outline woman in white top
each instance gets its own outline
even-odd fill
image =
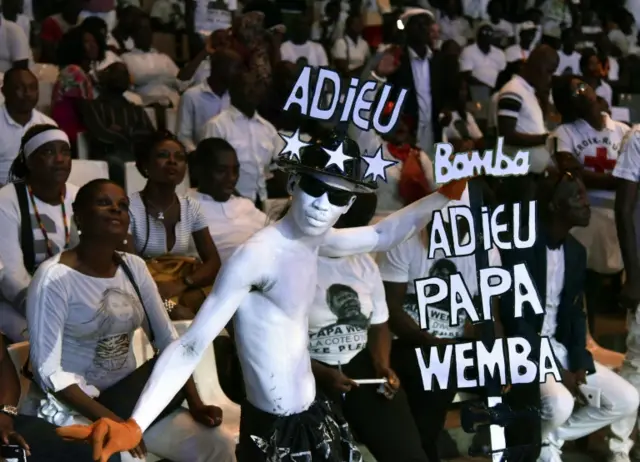
[[[309,314],[309,346],[313,372],[321,390],[342,407],[345,418],[359,439],[379,462],[410,461],[428,461],[423,449],[419,433],[413,421],[407,398],[390,366],[391,335],[387,325],[388,313],[384,289],[377,265],[369,253],[340,258],[318,257],[318,283],[312,307]],[[358,197],[352,207],[337,221],[335,228],[348,228],[366,226],[373,216],[376,206],[376,194],[363,194]],[[378,391],[379,385],[357,385],[352,380],[386,378],[389,383]],[[381,427],[380,422],[388,423]]]
[[[351,13],[346,20],[344,36],[336,40],[331,51],[331,55],[337,70],[344,76],[352,76],[359,77],[370,56],[370,51],[368,43],[362,38],[363,24],[363,20],[360,14]]]
[[[179,296],[191,289],[208,287],[212,285],[220,267],[220,258],[209,233],[206,220],[200,209],[198,201],[188,196],[179,196],[176,192],[176,188],[183,180],[187,172],[187,154],[181,142],[171,132],[161,131],[153,135],[150,140],[145,140],[136,151],[136,165],[140,173],[147,179],[147,183],[142,191],[131,194],[129,211],[131,219],[128,250],[147,260],[167,255],[183,256],[192,256],[191,241],[193,241],[202,265],[191,274],[182,279],[158,283],[158,288],[162,297],[168,300]]]
[[[198,191],[192,193],[192,197],[199,201],[201,210],[206,220],[210,234],[220,255],[220,259],[224,263],[238,247],[256,232],[268,224],[268,217],[249,200],[238,195],[235,188],[238,180],[240,167],[235,150],[226,140],[218,138],[208,138],[199,143],[195,152],[198,175]]]
[[[624,137],[629,130],[627,125],[612,120],[608,114],[601,112],[601,106],[592,87],[578,77],[570,75],[557,77],[553,85],[552,94],[555,105],[562,118],[562,123],[549,138],[549,151],[554,154],[560,166],[569,169],[578,169],[588,190],[592,209],[591,223],[585,228],[575,228],[573,233],[587,249],[589,269],[605,274],[618,273],[623,267],[614,219],[613,205],[615,198],[616,181],[612,175]]]
[[[75,223],[81,233],[79,244],[49,260],[39,268],[29,289],[27,300],[27,314],[31,336],[31,365],[37,383],[47,396],[40,403],[38,415],[57,425],[93,421],[106,416],[121,421],[130,415],[117,415],[131,412],[141,390],[126,387],[130,394],[122,393],[121,398],[128,405],[107,404],[111,386],[115,391],[120,383],[134,385],[129,377],[137,369],[132,340],[136,330],[141,326],[158,349],[162,350],[179,336],[170,321],[153,280],[142,259],[134,255],[115,252],[127,237],[129,201],[121,187],[110,181],[101,179],[90,182],[80,189],[73,205]],[[222,421],[221,408],[203,404],[191,377],[183,389],[190,410],[179,407],[168,410],[144,435],[144,442],[131,451],[131,456],[144,460],[147,444],[150,452],[177,462],[235,462],[235,441],[218,427]],[[139,386],[146,383],[147,375],[134,383]],[[122,454],[123,460],[133,460],[128,454]]]
[[[28,130],[23,137],[20,151],[10,170],[10,178],[13,182],[0,189],[0,219],[4,227],[0,244],[0,259],[5,264],[4,276],[0,285],[0,329],[13,341],[21,341],[27,338],[24,300],[32,275],[41,263],[77,242],[77,234],[73,225],[71,204],[75,198],[77,187],[67,183],[71,168],[71,156],[68,136],[53,125],[35,125]]]

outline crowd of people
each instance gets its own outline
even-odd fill
[[[360,460],[356,440],[380,462],[439,462],[446,415],[459,389],[425,391],[415,352],[485,337],[486,325],[450,319],[450,299],[426,308],[429,329],[422,329],[414,280],[460,274],[473,298],[480,298],[477,274],[482,267],[527,264],[546,313],[515,318],[513,292],[492,301],[492,336],[527,338],[537,353],[541,337],[549,337],[563,380],[513,386],[503,396],[512,408],[540,407],[540,432],[521,422],[506,430],[508,446],[529,446],[522,460],[560,462],[565,441],[578,440],[609,426],[609,461],[626,462],[640,457],[640,445],[634,443],[640,392],[640,263],[636,224],[638,185],[640,181],[640,130],[616,110],[624,94],[634,92],[640,60],[637,41],[640,18],[618,5],[552,0],[516,7],[508,1],[441,0],[395,3],[328,0],[294,6],[288,20],[277,2],[177,2],[157,0],[148,12],[135,2],[68,0],[37,20],[30,2],[1,0],[0,65],[2,92],[0,111],[0,216],[4,231],[0,247],[0,443],[23,446],[32,461],[92,461],[92,447],[61,439],[54,429],[72,425],[108,424],[116,451],[103,461],[144,459],[148,452],[172,462],[288,460]],[[385,83],[408,91],[396,126],[388,133],[364,131],[348,121],[317,121],[283,108],[301,71],[333,68],[344,80],[374,81],[371,102]],[[518,203],[525,226],[529,201],[536,201],[537,240],[531,249],[477,251],[470,256],[448,256],[439,250],[429,258],[432,211],[463,204],[473,211]],[[449,142],[457,153],[495,149],[498,138],[505,154],[529,151],[529,174],[517,177],[479,177],[444,187],[434,179],[434,143]],[[242,409],[239,440],[220,424],[225,418],[216,403],[204,403],[192,375],[204,348],[213,342],[221,387]],[[591,337],[596,312],[619,310],[617,300],[629,311],[626,361],[599,346]],[[340,146],[355,165],[382,146],[384,158],[394,162],[376,188],[359,176],[361,168],[330,169],[323,154]],[[69,175],[83,148],[88,140],[88,159],[107,162],[108,177],[73,185]],[[189,35],[191,56],[179,63],[153,46],[155,33]],[[21,400],[19,378],[6,350],[13,344],[29,341],[30,359],[20,373],[30,378],[32,399]],[[132,338],[140,327],[161,354],[137,368]],[[296,165],[285,162],[292,135],[307,144]],[[133,164],[146,183],[141,190],[128,190],[126,170]],[[601,391],[599,407],[584,399],[583,384]],[[193,321],[193,328],[180,339],[173,321]],[[386,378],[382,389],[357,383],[357,379]],[[501,393],[482,386],[471,391],[481,399]],[[386,118],[396,110],[396,98],[381,111]],[[74,426],[71,436],[82,439],[88,435]],[[41,101],[45,85],[51,86],[50,100]]]

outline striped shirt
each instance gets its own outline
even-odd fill
[[[154,216],[148,215],[139,192],[130,195],[130,225],[129,232],[133,237],[136,253],[146,259],[168,254],[186,256],[194,254],[194,248],[191,244],[193,233],[207,228],[207,222],[200,208],[200,204],[193,198],[186,196],[179,196],[180,218],[175,227],[176,240],[172,249],[167,249],[167,244],[165,228],[163,222]]]
[[[543,111],[538,101],[534,88],[519,75],[515,75],[499,92],[497,107],[497,117],[516,118],[516,124],[515,130],[519,133],[534,135],[541,135],[548,132],[545,124]],[[520,150],[530,152],[530,172],[539,173],[543,171],[550,159],[550,155],[545,146],[535,147],[510,146],[504,145],[505,154],[515,154]]]

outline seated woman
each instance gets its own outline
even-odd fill
[[[602,274],[612,274],[620,272],[623,268],[614,217],[613,206],[615,195],[616,182],[611,173],[616,163],[624,136],[630,130],[627,125],[613,120],[603,112],[592,87],[579,77],[567,75],[558,77],[554,82],[552,94],[556,108],[562,117],[562,123],[549,138],[549,151],[554,153],[559,167],[579,172],[587,188],[592,208],[592,215],[590,223],[586,228],[575,228],[572,232],[587,249],[589,269]]]
[[[20,152],[14,161],[10,173],[10,180],[14,182],[0,189],[0,221],[3,227],[3,233],[0,242],[0,259],[6,264],[0,287],[0,328],[14,343],[28,338],[24,304],[26,293],[34,272],[43,261],[76,244],[77,235],[72,218],[72,206],[78,187],[67,183],[71,168],[70,144],[65,133],[51,125],[35,125],[26,132],[22,139]]]
[[[238,195],[235,190],[239,175],[239,164],[235,150],[227,141],[219,138],[208,138],[199,143],[195,152],[197,169],[199,176],[198,191],[190,195],[200,203],[200,208],[206,220],[209,232],[218,251],[223,264],[233,252],[251,236],[268,224],[268,217],[249,200]]]
[[[214,281],[220,267],[220,258],[208,230],[207,222],[201,211],[198,201],[190,197],[176,195],[176,188],[185,178],[187,167],[187,156],[183,144],[170,132],[160,131],[141,144],[136,153],[136,165],[141,175],[148,179],[143,191],[133,193],[130,197],[130,209],[131,223],[127,249],[149,261],[150,269],[158,285],[158,289],[168,307],[177,302],[194,314],[199,308]],[[193,239],[201,264],[194,259],[190,244]]]
[[[57,63],[61,69],[52,91],[51,110],[52,117],[63,131],[69,136],[72,146],[75,146],[78,133],[86,130],[76,109],[76,100],[94,99],[94,86],[90,77],[90,73],[94,65],[104,59],[106,47],[94,31],[79,26],[72,29],[64,35],[58,47],[58,54]]]
[[[482,150],[484,147],[484,136],[477,124],[475,119],[471,113],[467,111],[466,107],[469,100],[469,88],[468,81],[460,76],[453,78],[453,82],[446,87],[447,93],[445,96],[444,111],[441,115],[441,122],[444,127],[444,138],[454,146],[454,152],[467,152],[473,150]]]
[[[79,190],[73,205],[75,224],[81,233],[78,245],[49,260],[39,268],[29,289],[27,301],[27,315],[31,336],[31,363],[36,382],[47,395],[40,403],[38,414],[56,425],[93,421],[106,416],[121,421],[129,417],[153,367],[153,358],[137,370],[132,341],[135,330],[143,326],[154,347],[162,350],[178,337],[145,264],[139,257],[115,251],[127,237],[129,201],[123,189],[108,179],[91,181]],[[221,409],[203,403],[191,377],[182,391],[144,435],[144,441],[129,454],[121,454],[123,460],[144,459],[147,449],[154,454],[179,462],[235,462],[235,441],[218,427],[222,421]],[[189,406],[188,410],[180,406],[185,397]]]
[[[380,273],[373,258],[368,253],[342,258],[318,257],[318,283],[314,300],[309,316],[310,353],[314,375],[320,389],[342,407],[346,420],[359,439],[379,462],[408,461],[428,461],[422,448],[420,436],[413,420],[407,399],[396,375],[390,367],[391,336],[387,323],[389,315]],[[335,228],[348,228],[366,226],[374,215],[377,200],[375,193],[358,196],[350,210],[337,221]],[[376,385],[355,385],[353,379],[387,378],[388,382],[381,393]]]

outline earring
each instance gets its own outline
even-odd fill
[[[82,232],[79,228],[77,231],[78,236],[79,236],[83,233]]]
[[[124,239],[123,242],[124,245],[127,245],[128,242],[127,239]]]

